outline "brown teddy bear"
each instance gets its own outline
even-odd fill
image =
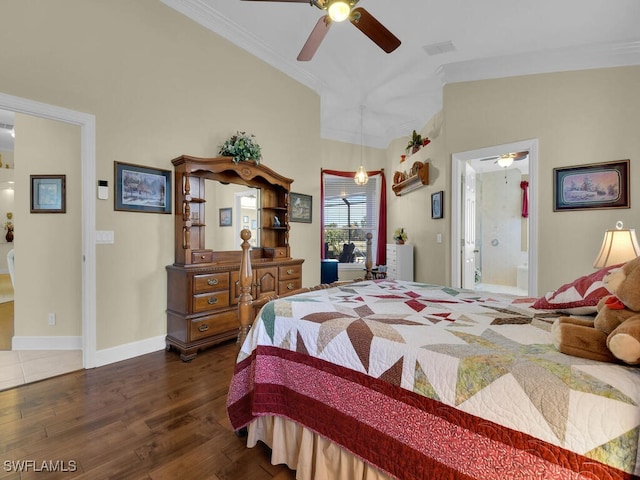
[[[603,280],[608,290],[614,294],[602,298],[597,305],[597,313],[594,320],[569,317],[562,317],[556,320],[551,330],[554,338],[554,343],[560,352],[575,356],[609,362],[622,362],[632,365],[640,364],[640,257],[626,263],[621,269],[611,271]]]

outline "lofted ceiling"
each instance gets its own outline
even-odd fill
[[[295,59],[318,20],[325,12],[309,4],[292,1],[197,0],[161,0],[166,4],[316,91],[321,98],[321,134],[323,138],[385,148],[391,140],[409,135],[413,129],[421,130],[442,107],[442,88],[445,83],[539,73],[640,64],[640,2],[636,0],[482,0],[360,0],[358,7],[364,8],[402,41],[402,45],[388,55],[349,22],[334,23],[312,59],[306,62],[299,62]]]

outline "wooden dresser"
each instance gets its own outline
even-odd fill
[[[260,190],[259,219],[260,245],[251,249],[250,255],[253,272],[251,295],[255,299],[282,294],[302,288],[302,259],[290,258],[289,233],[289,196],[291,180],[277,174],[267,167],[246,162],[236,165],[230,157],[204,158],[181,156],[172,161],[175,171],[175,263],[167,267],[167,350],[179,350],[182,361],[191,361],[199,350],[238,336],[238,306],[241,250],[228,251],[205,248],[206,206],[207,200],[204,196],[206,181],[218,181],[225,184],[234,183],[255,187]],[[274,226],[274,217],[279,219]],[[234,231],[240,233],[237,226]]]

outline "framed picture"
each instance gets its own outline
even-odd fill
[[[431,195],[431,217],[434,219],[439,219],[443,218],[443,191],[439,191]]]
[[[257,220],[253,219],[251,222],[251,227],[253,230],[257,229]]]
[[[290,221],[293,222],[312,223],[312,196],[308,195],[290,192],[291,208],[291,212]]]
[[[249,222],[249,216],[243,216],[243,223],[248,224]]]
[[[568,167],[554,168],[554,211],[597,209],[629,208],[629,159],[625,160]]]
[[[31,213],[66,213],[66,175],[31,175],[31,196],[30,209]]]
[[[232,226],[232,208],[230,207],[228,208],[220,208],[219,211],[219,226]]]
[[[171,214],[171,171],[124,163],[114,161],[115,171],[115,201],[114,209],[118,211],[124,211]]]

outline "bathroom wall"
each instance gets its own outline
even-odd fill
[[[512,168],[499,171],[480,174],[478,206],[478,214],[479,218],[477,222],[481,229],[476,238],[481,238],[480,253],[480,263],[482,275],[481,284],[513,286],[517,286],[517,266],[527,264],[528,252],[523,250],[522,233],[522,191],[519,184],[523,176],[518,169]]]

